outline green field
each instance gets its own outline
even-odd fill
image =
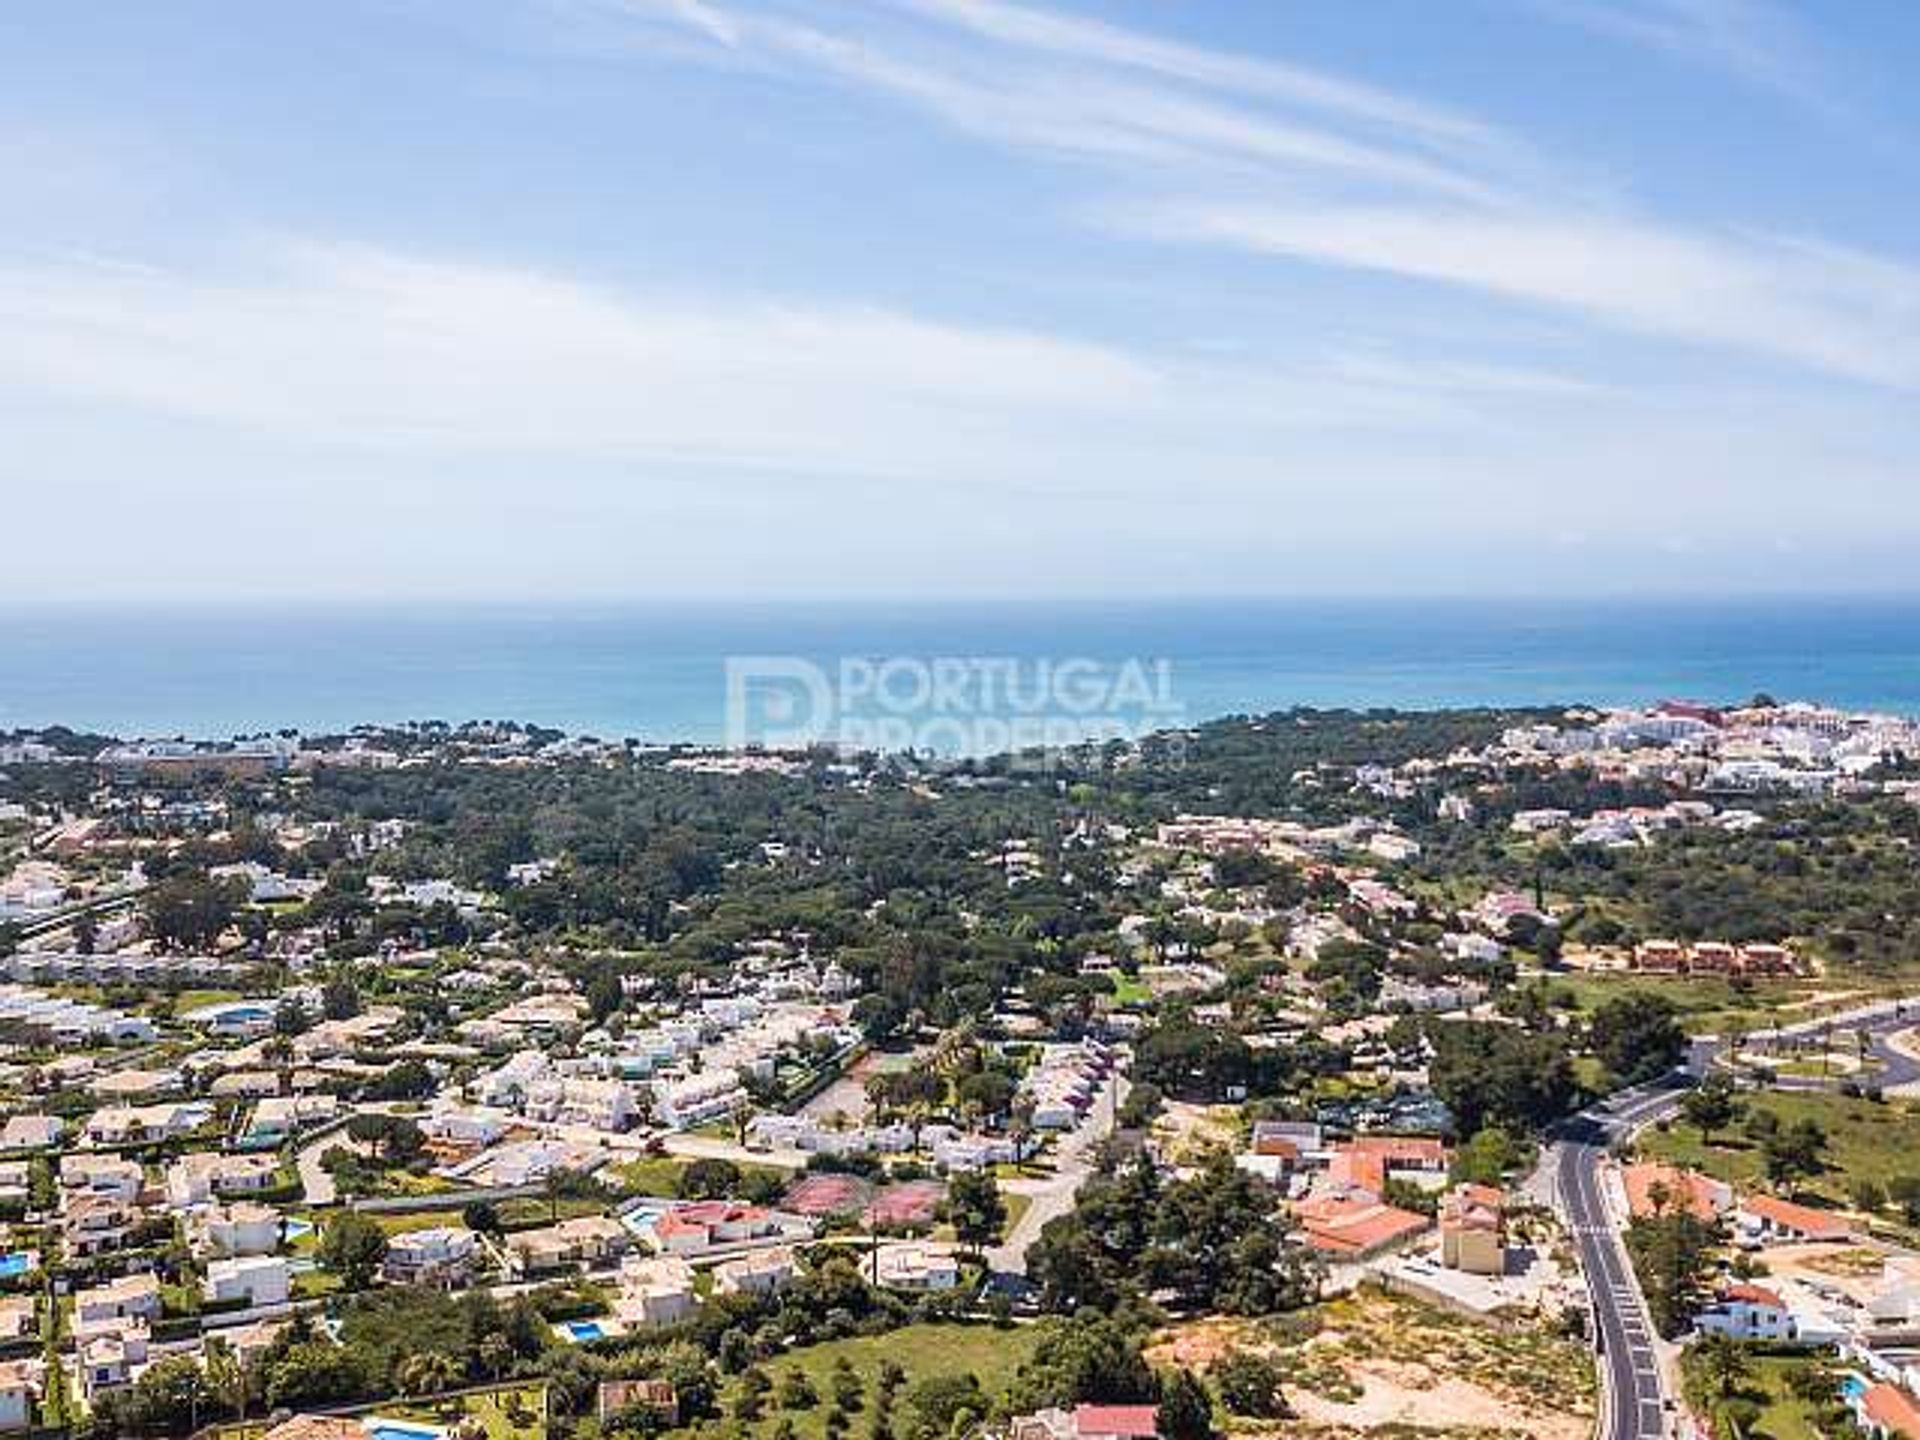
[[[678,1196],[680,1178],[691,1162],[671,1156],[652,1156],[626,1162],[610,1167],[608,1173],[628,1194],[670,1197]],[[764,1174],[785,1180],[793,1173],[779,1166],[734,1163],[744,1176]]]
[[[1725,1034],[1733,1030],[1751,1033],[1781,1023],[1817,1017],[1822,1010],[1859,1004],[1861,992],[1878,989],[1874,982],[1821,984],[1805,980],[1760,981],[1741,987],[1724,978],[1708,976],[1666,976],[1618,972],[1551,972],[1537,977],[1546,986],[1556,1006],[1570,999],[1576,1012],[1588,1013],[1612,999],[1631,994],[1654,994],[1669,1000],[1681,1014],[1683,1024],[1693,1034]],[[1832,997],[1824,1006],[1820,997]]]
[[[1838,1094],[1772,1094],[1744,1097],[1748,1107],[1770,1109],[1787,1126],[1809,1118],[1826,1131],[1825,1171],[1802,1184],[1801,1190],[1842,1204],[1847,1202],[1849,1182],[1864,1179],[1884,1185],[1897,1176],[1920,1175],[1920,1112],[1904,1102],[1878,1103]],[[1677,1120],[1664,1128],[1656,1127],[1643,1133],[1639,1147],[1644,1154],[1690,1167],[1739,1186],[1750,1186],[1764,1175],[1761,1147],[1741,1133],[1738,1121],[1728,1132],[1715,1132],[1711,1146],[1704,1144],[1699,1130]]]
[[[1000,1328],[989,1325],[925,1324],[906,1327],[881,1336],[853,1338],[802,1348],[765,1364],[776,1393],[784,1374],[797,1367],[809,1377],[822,1402],[807,1410],[782,1411],[771,1395],[759,1422],[735,1428],[731,1420],[702,1422],[688,1433],[715,1436],[724,1428],[730,1434],[769,1437],[783,1420],[791,1420],[800,1440],[824,1440],[827,1411],[831,1408],[831,1373],[838,1358],[845,1357],[862,1379],[870,1406],[883,1362],[890,1360],[902,1366],[908,1379],[895,1400],[896,1427],[904,1420],[903,1408],[914,1383],[932,1376],[972,1373],[990,1400],[1004,1390],[1040,1338],[1033,1326]],[[722,1397],[722,1409],[730,1414],[734,1393],[731,1387]],[[864,1428],[856,1415],[856,1432]]]

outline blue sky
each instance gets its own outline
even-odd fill
[[[107,599],[1722,591],[1911,589],[1920,504],[1920,10],[1905,0],[1190,0],[1033,4],[994,0],[405,0],[304,7],[185,3],[0,8],[0,601]]]

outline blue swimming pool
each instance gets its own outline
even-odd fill
[[[366,1422],[366,1427],[371,1440],[439,1440],[444,1432],[434,1427],[413,1424],[396,1420],[374,1419]]]
[[[283,1224],[283,1229],[286,1240],[290,1242],[312,1232],[314,1227],[310,1222],[295,1218],[287,1218]]]
[[[1865,1378],[1856,1373],[1849,1373],[1842,1378],[1840,1389],[1842,1398],[1849,1402],[1856,1401],[1871,1388]]]
[[[0,1279],[13,1278],[26,1274],[34,1267],[34,1257],[28,1252],[12,1252],[0,1256]]]
[[[565,1328],[570,1336],[577,1342],[590,1342],[605,1338],[605,1332],[601,1325],[594,1321],[573,1321],[566,1323]]]
[[[649,1237],[665,1212],[660,1208],[642,1204],[628,1211],[620,1217],[622,1223],[631,1233],[643,1238]]]

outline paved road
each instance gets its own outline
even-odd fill
[[[1009,1180],[1002,1183],[1005,1191],[1027,1195],[1030,1203],[1001,1244],[987,1251],[988,1264],[996,1272],[1025,1275],[1026,1252],[1047,1222],[1070,1211],[1080,1186],[1092,1171],[1095,1147],[1112,1133],[1118,1107],[1129,1085],[1125,1078],[1115,1074],[1097,1100],[1085,1121],[1059,1141],[1054,1154],[1055,1174],[1039,1180]]]
[[[1615,1227],[1603,1193],[1601,1163],[1614,1141],[1678,1103],[1675,1088],[1630,1093],[1575,1119],[1566,1126],[1557,1161],[1556,1180],[1568,1225],[1573,1235],[1592,1300],[1594,1336],[1601,1363],[1603,1402],[1601,1440],[1656,1440],[1666,1434],[1666,1394],[1650,1321],[1619,1231]]]
[[[1608,1212],[1602,1185],[1602,1163],[1613,1145],[1677,1109],[1687,1090],[1720,1061],[1722,1045],[1716,1038],[1696,1040],[1683,1067],[1661,1081],[1618,1094],[1563,1125],[1554,1168],[1556,1187],[1577,1247],[1592,1302],[1596,1346],[1600,1352],[1603,1398],[1601,1440],[1657,1440],[1669,1434],[1666,1386],[1645,1305],[1619,1233]],[[1749,1039],[1802,1037],[1827,1028],[1866,1031],[1871,1051],[1884,1067],[1874,1078],[1885,1089],[1920,1082],[1920,1061],[1892,1047],[1889,1037],[1917,1023],[1914,1000],[1883,1002],[1838,1016],[1798,1023]],[[1816,1089],[1838,1084],[1815,1077],[1777,1077],[1778,1088]]]

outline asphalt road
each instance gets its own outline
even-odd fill
[[[1719,1041],[1695,1041],[1684,1067],[1662,1081],[1617,1094],[1563,1125],[1554,1178],[1589,1288],[1603,1392],[1601,1440],[1656,1440],[1669,1435],[1666,1387],[1643,1298],[1619,1233],[1607,1211],[1600,1170],[1611,1146],[1676,1109],[1684,1095],[1720,1059]],[[1866,1031],[1870,1050],[1882,1065],[1873,1082],[1886,1090],[1920,1082],[1920,1063],[1890,1045],[1891,1035],[1920,1023],[1914,1001],[1899,1001],[1824,1020],[1808,1021],[1772,1032],[1781,1039],[1809,1035],[1825,1028]],[[1817,1089],[1839,1083],[1811,1077],[1781,1077],[1780,1088]]]
[[[1129,1082],[1118,1073],[1109,1080],[1083,1123],[1060,1139],[1053,1156],[1054,1174],[1040,1180],[1003,1180],[1002,1187],[1010,1193],[1024,1193],[1030,1204],[1003,1240],[987,1252],[988,1265],[994,1272],[1021,1275],[1026,1273],[1026,1250],[1037,1238],[1047,1222],[1071,1211],[1079,1189],[1093,1169],[1094,1151],[1113,1131],[1118,1107],[1124,1100]]]
[[[1601,1163],[1613,1141],[1677,1103],[1678,1088],[1631,1093],[1568,1123],[1559,1152],[1556,1182],[1590,1292],[1595,1341],[1602,1370],[1603,1408],[1601,1440],[1656,1440],[1666,1434],[1665,1390],[1651,1324],[1620,1233],[1608,1212],[1602,1190]]]

